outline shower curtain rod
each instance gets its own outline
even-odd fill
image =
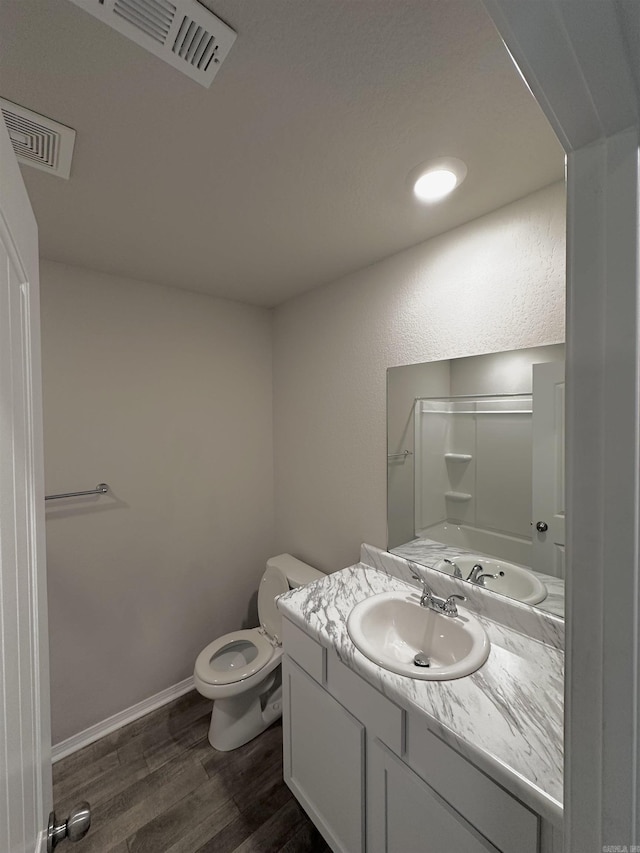
[[[108,484],[104,483],[100,483],[92,490],[81,491],[59,494],[45,496],[45,500],[49,500],[96,494],[106,494],[109,490]]]

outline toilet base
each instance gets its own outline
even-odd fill
[[[262,684],[252,690],[227,698],[214,700],[208,739],[212,747],[219,751],[230,751],[243,745],[259,735],[282,716],[282,695],[281,670],[279,666],[266,684]]]

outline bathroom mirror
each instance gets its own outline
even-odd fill
[[[388,549],[394,554],[449,573],[498,593],[563,617],[564,608],[564,344],[560,344],[389,368],[387,372],[388,488]]]

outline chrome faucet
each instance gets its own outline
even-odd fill
[[[458,579],[463,579],[462,573],[459,567],[455,561],[452,561],[447,558],[443,558],[442,562],[443,562],[453,567],[453,576]]]
[[[465,601],[467,597],[456,594],[452,594],[445,599],[441,606],[438,606],[438,612],[441,612],[448,616],[453,617],[459,616],[455,600]]]
[[[484,572],[483,566],[479,563],[476,563],[471,570],[466,580],[473,583],[478,583],[478,576]]]
[[[422,583],[423,588],[420,600],[420,606],[429,608],[438,613],[444,614],[449,617],[454,617],[458,616],[458,612],[456,604],[456,600],[465,601],[467,597],[457,594],[453,594],[446,598],[441,598],[435,595],[428,585],[424,578],[416,574],[412,574],[412,577]]]
[[[428,585],[425,579],[417,574],[412,573],[412,577],[422,583],[423,588],[420,600],[420,606],[425,607],[429,607],[431,600],[435,597],[432,591]]]
[[[485,573],[483,567],[480,563],[476,563],[473,567],[467,579],[467,581],[478,585],[484,587],[487,578],[493,579],[501,577],[504,577],[504,571],[500,571],[495,574]]]

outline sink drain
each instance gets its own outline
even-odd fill
[[[413,661],[415,666],[422,667],[430,667],[430,660],[424,653],[420,652],[416,654]]]

